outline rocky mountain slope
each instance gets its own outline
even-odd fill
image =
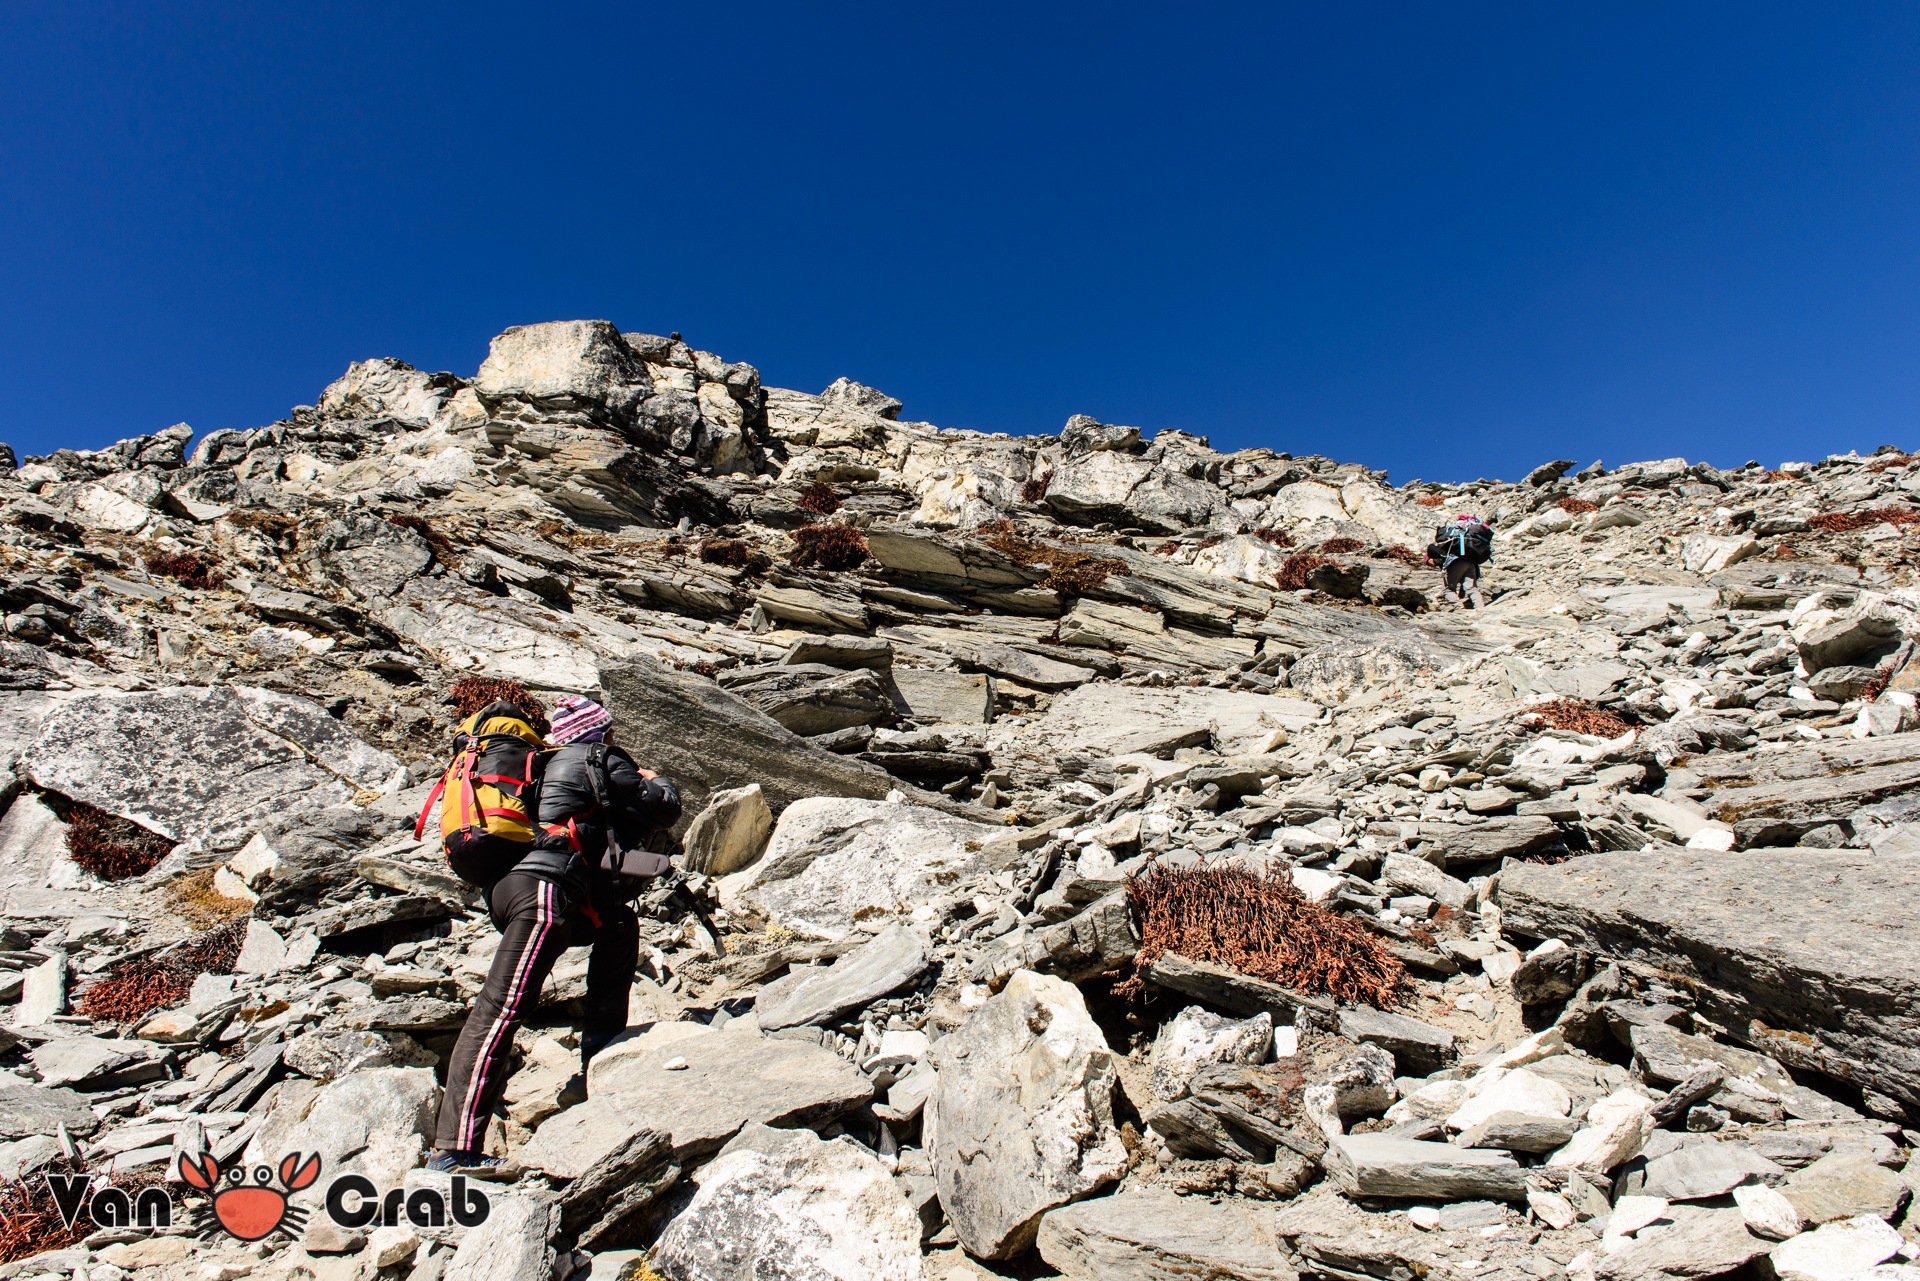
[[[1853,1276],[1914,1274],[1909,1155],[1920,1114],[1920,861],[1920,594],[1912,581],[1920,468],[1896,449],[1767,467],[1549,461],[1518,481],[1396,485],[1367,467],[1072,418],[1058,436],[1014,438],[901,421],[901,402],[844,378],[818,395],[763,387],[753,367],[594,320],[508,329],[472,379],[371,359],[271,426],[199,439],[184,425],[97,451],[62,450],[0,476],[0,783],[0,1181],[0,1275],[327,1278],[1255,1278]],[[446,1188],[420,1165],[451,1043],[492,956],[492,926],[414,825],[460,712],[493,681],[605,699],[635,755],[684,784],[683,865],[719,931],[654,904],[629,1034],[593,1063],[589,1103],[564,1107],[585,951],[556,968],[489,1143],[526,1167],[481,1225],[334,1226],[317,1205],[303,1232],[250,1245],[88,1222],[62,1232],[39,1174],[86,1167],[127,1187],[176,1178],[181,1155],[264,1165],[297,1148],[386,1188]],[[1445,605],[1419,554],[1435,522],[1469,509],[1499,530],[1484,610]]]

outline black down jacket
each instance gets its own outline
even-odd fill
[[[595,862],[604,854],[609,826],[616,827],[623,845],[638,846],[651,832],[670,827],[681,817],[682,805],[676,785],[668,778],[643,779],[633,759],[622,748],[601,744],[578,744],[560,748],[547,759],[539,794],[538,819],[541,830],[570,823],[580,845],[576,853],[567,833],[544,834],[515,870],[558,882],[578,901],[584,896],[586,863]],[[601,807],[598,797],[606,796],[606,808]]]

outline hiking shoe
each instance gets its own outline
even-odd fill
[[[556,1101],[562,1109],[574,1107],[587,1101],[588,1096],[585,1073],[579,1073],[569,1078],[556,1097]]]
[[[426,1168],[432,1171],[451,1174],[456,1173],[478,1179],[497,1181],[511,1181],[518,1178],[524,1169],[520,1163],[510,1158],[492,1157],[476,1150],[435,1150],[426,1163]]]
[[[579,1046],[581,1058],[581,1070],[584,1074],[588,1069],[592,1059],[614,1039],[616,1034],[612,1033],[603,1033],[599,1034],[584,1034],[580,1037]]]

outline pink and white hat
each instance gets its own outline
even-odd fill
[[[568,695],[557,699],[552,715],[549,741],[557,745],[603,741],[605,733],[612,723],[611,713],[601,705],[583,697]]]

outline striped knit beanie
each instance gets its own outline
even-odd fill
[[[602,740],[612,720],[611,713],[601,705],[582,696],[561,696],[556,702],[552,713],[549,741],[557,745],[598,742]]]

